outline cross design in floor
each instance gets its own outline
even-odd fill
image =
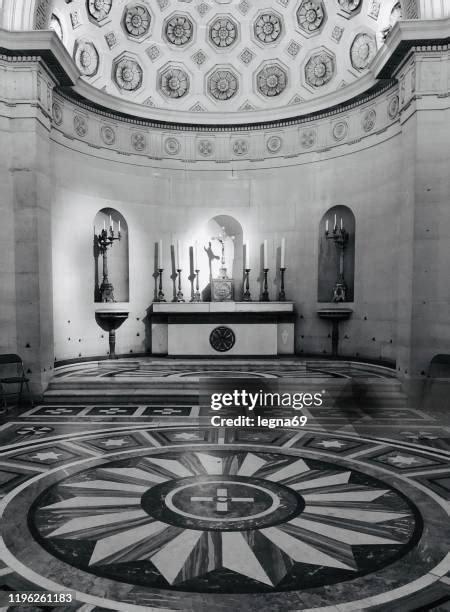
[[[128,410],[127,409],[115,408],[106,408],[104,409],[99,409],[98,412],[99,413],[112,416],[116,415],[127,414],[128,414]]]
[[[58,416],[59,415],[71,414],[74,412],[70,409],[62,408],[55,408],[53,409],[46,409],[46,414]]]
[[[16,430],[16,434],[19,436],[37,436],[49,434],[54,430],[50,427],[40,426],[26,426],[28,427],[23,427]]]
[[[172,415],[174,414],[178,414],[181,412],[180,409],[166,408],[162,409],[154,409],[153,412],[155,414],[160,414],[166,416]]]
[[[228,488],[217,488],[215,497],[195,496],[190,497],[191,501],[210,502],[208,503],[214,502],[216,505],[216,510],[219,512],[228,512],[230,503],[234,503],[245,502],[250,503],[255,501],[253,497],[233,497],[228,494]]]

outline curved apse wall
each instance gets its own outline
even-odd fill
[[[168,266],[171,245],[179,238],[182,250],[182,288],[185,298],[191,292],[188,278],[189,246],[202,237],[209,220],[229,218],[239,220],[244,241],[249,240],[251,261],[250,288],[254,301],[260,296],[260,245],[267,239],[269,254],[269,292],[271,300],[277,299],[279,279],[277,273],[280,239],[286,238],[286,293],[297,309],[296,346],[297,353],[318,354],[330,353],[329,327],[317,317],[319,224],[325,212],[336,203],[345,203],[358,219],[357,240],[366,246],[355,257],[355,276],[357,282],[352,319],[343,325],[341,350],[344,355],[394,360],[397,299],[396,243],[398,238],[397,218],[401,200],[401,164],[402,144],[397,85],[390,84],[385,90],[353,106],[292,125],[247,131],[173,130],[156,129],[96,113],[56,94],[52,135],[54,173],[52,215],[55,353],[58,360],[107,355],[107,341],[95,322],[92,279],[92,221],[99,210],[109,207],[120,211],[127,222],[131,238],[129,245],[129,317],[117,333],[117,354],[143,353],[149,346],[146,316],[154,296],[154,245],[162,238]],[[204,287],[208,277],[208,259],[199,243],[200,278]],[[215,140],[210,159],[198,155],[198,140]],[[116,137],[107,144],[101,140],[101,128],[108,122]],[[171,296],[172,284],[167,266],[163,278],[166,297]],[[238,291],[242,278],[236,278]]]

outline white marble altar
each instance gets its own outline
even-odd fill
[[[179,356],[268,356],[294,353],[294,304],[290,302],[206,302],[202,303],[153,303],[151,311],[152,354]],[[225,327],[234,334],[233,345],[227,350],[222,352],[213,348],[210,341],[211,333],[219,327]]]

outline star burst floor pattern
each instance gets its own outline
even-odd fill
[[[40,545],[53,555],[72,565],[95,575],[145,587],[209,593],[258,593],[307,589],[354,579],[392,563],[408,553],[421,535],[422,520],[415,506],[395,488],[362,472],[314,459],[278,453],[226,449],[216,450],[172,450],[114,461],[85,470],[60,481],[42,492],[33,504],[29,516],[30,529]]]

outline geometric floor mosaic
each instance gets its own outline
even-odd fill
[[[169,609],[174,610],[308,610],[410,610],[433,605],[445,610],[449,601],[450,541],[448,518],[450,490],[450,455],[445,449],[428,447],[423,444],[352,433],[324,431],[315,427],[275,430],[210,428],[187,415],[177,425],[172,417],[155,417],[149,422],[111,415],[108,420],[80,419],[73,412],[50,416],[39,407],[35,419],[25,416],[0,428],[0,493],[2,500],[0,578],[4,591],[71,590],[76,600],[67,609],[80,611]]]

